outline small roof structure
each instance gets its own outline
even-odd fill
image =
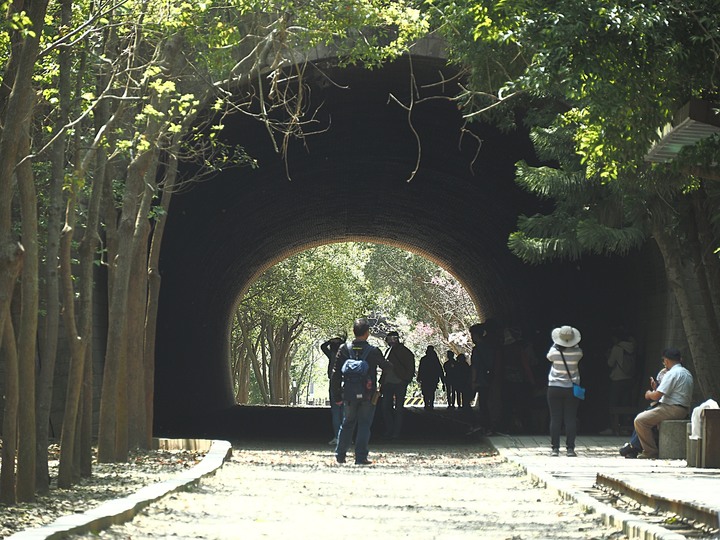
[[[693,99],[680,109],[673,119],[672,123],[667,124],[660,133],[660,140],[655,142],[645,157],[646,161],[661,163],[665,163],[673,160],[683,147],[692,145],[703,139],[711,136],[716,133],[720,133],[720,116],[717,105],[707,101],[698,99]]]

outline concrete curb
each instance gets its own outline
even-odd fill
[[[30,540],[59,539],[71,534],[81,534],[98,531],[116,524],[120,524],[131,520],[143,509],[152,503],[171,493],[181,490],[189,485],[197,483],[200,479],[216,472],[232,454],[232,445],[227,441],[215,440],[211,442],[210,448],[199,464],[169,480],[144,487],[135,493],[121,499],[111,500],[83,513],[63,516],[51,524],[19,532],[7,537],[7,540]]]
[[[686,536],[672,532],[660,526],[648,523],[631,514],[625,513],[597,500],[586,494],[566,485],[560,480],[542,471],[533,470],[522,461],[504,452],[493,445],[500,455],[506,460],[513,463],[519,467],[536,483],[556,492],[562,498],[579,504],[587,511],[596,513],[602,517],[605,524],[612,526],[621,531],[631,539],[648,540],[687,540]]]

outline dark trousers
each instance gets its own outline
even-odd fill
[[[532,410],[531,400],[532,398],[533,388],[530,383],[522,382],[512,382],[506,380],[502,382],[502,389],[501,393],[502,401],[501,424],[500,429],[510,433],[517,432],[518,428],[522,431],[529,430],[532,424],[531,416]]]
[[[437,387],[437,382],[433,383],[427,383],[421,384],[421,391],[423,396],[424,406],[427,409],[433,409],[434,405],[435,395]]]
[[[385,425],[385,437],[399,438],[402,428],[404,409],[404,404],[407,388],[407,383],[389,383],[385,382],[382,386],[382,408]]]
[[[457,392],[454,387],[450,384],[446,382],[446,388],[448,407],[455,407],[456,402],[457,398]],[[459,406],[459,401],[458,404]]]
[[[553,449],[559,449],[560,443],[560,436],[561,430],[564,424],[566,439],[566,448],[571,449],[575,449],[575,442],[577,431],[577,412],[579,404],[579,400],[574,397],[572,388],[549,386],[547,392],[547,398],[550,414],[550,425],[551,445]]]

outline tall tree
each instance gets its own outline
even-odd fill
[[[12,215],[13,185],[16,180],[21,190],[21,204],[24,219],[33,221],[23,226],[23,239],[28,242],[27,263],[28,268],[22,277],[28,282],[22,285],[22,312],[20,324],[25,326],[18,329],[18,346],[6,344],[5,350],[17,350],[17,382],[7,381],[11,388],[16,385],[19,395],[29,398],[29,403],[21,403],[15,411],[20,411],[20,417],[13,417],[11,403],[9,411],[6,404],[5,420],[10,424],[18,423],[17,441],[9,440],[4,443],[12,446],[2,464],[3,472],[8,468],[5,478],[11,478],[15,466],[14,447],[18,443],[18,468],[17,485],[11,486],[10,480],[3,483],[3,500],[14,501],[16,496],[21,501],[33,500],[35,491],[35,379],[34,375],[37,304],[37,228],[33,178],[27,162],[20,164],[29,151],[29,128],[35,103],[32,82],[34,66],[38,56],[48,1],[34,0],[22,11],[17,3],[10,5],[6,16],[15,21],[16,30],[11,37],[11,52],[3,75],[0,96],[0,203],[0,328],[4,329],[0,342],[15,340],[9,313],[16,278],[21,270],[25,250],[14,236]]]
[[[671,286],[678,302],[702,394],[716,394],[720,388],[720,352],[711,336],[718,334],[718,327],[695,326],[718,308],[714,305],[697,306],[686,297],[688,285],[697,290],[697,280],[680,279],[682,275],[715,276],[717,246],[708,229],[708,215],[718,215],[714,200],[707,198],[706,178],[717,177],[718,140],[710,141],[694,152],[690,162],[681,157],[672,164],[648,164],[644,158],[673,114],[692,98],[717,96],[718,16],[716,2],[703,0],[656,2],[650,5],[624,2],[493,2],[489,1],[451,2],[432,1],[438,26],[449,41],[452,60],[466,68],[468,82],[459,98],[468,119],[487,118],[511,126],[515,109],[522,109],[530,126],[545,130],[537,142],[568,140],[577,163],[560,162],[541,170],[520,166],[520,181],[560,202],[552,215],[520,220],[520,231],[510,239],[514,250],[529,261],[558,257],[574,258],[588,252],[623,252],[637,244],[642,235],[649,235],[659,246]],[[614,200],[622,211],[611,219],[602,219],[603,209]],[[702,277],[702,287],[711,292],[707,299],[716,298],[719,282]],[[692,198],[696,196],[704,214],[690,213]],[[638,199],[645,202],[643,217],[636,212]],[[683,256],[695,244],[698,256]],[[587,194],[577,191],[589,186]],[[692,228],[687,225],[701,218]]]

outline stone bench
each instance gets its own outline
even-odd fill
[[[690,419],[684,419],[682,420],[666,420],[660,423],[659,428],[659,439],[658,446],[660,459],[686,459],[687,435],[687,430]]]

